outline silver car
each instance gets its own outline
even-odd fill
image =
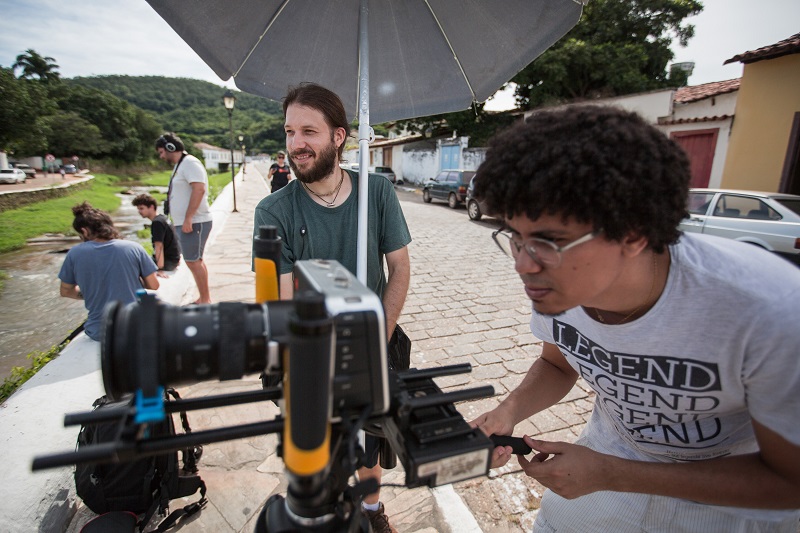
[[[0,169],[0,183],[8,183],[12,184],[21,183],[25,183],[27,176],[23,171],[16,168],[12,168],[8,169]]]
[[[373,173],[381,175],[385,177],[392,183],[402,184],[404,180],[397,180],[394,172],[391,167],[379,166],[374,167],[370,169],[370,173]]]
[[[750,191],[717,189],[690,189],[688,208],[690,215],[680,223],[679,227],[682,231],[710,234],[750,243],[776,253],[800,265],[800,196],[788,194]]]

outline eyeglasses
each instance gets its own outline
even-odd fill
[[[492,238],[497,245],[505,255],[515,260],[519,254],[520,250],[524,248],[529,257],[541,265],[553,268],[560,266],[563,252],[589,241],[596,237],[600,231],[594,231],[589,233],[562,247],[560,247],[552,241],[540,238],[531,238],[520,244],[506,228],[501,228],[492,233]]]
[[[278,155],[277,158],[279,159],[283,159],[286,157],[283,155]]]

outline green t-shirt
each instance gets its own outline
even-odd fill
[[[274,225],[283,242],[280,270],[281,274],[292,272],[295,260],[326,259],[338,261],[355,275],[357,267],[358,187],[357,175],[347,170],[352,182],[352,191],[344,203],[333,208],[325,207],[314,202],[298,180],[291,180],[287,186],[261,200],[255,210],[254,219],[254,236],[262,225]],[[370,175],[368,206],[367,286],[382,298],[387,279],[383,267],[383,255],[407,246],[412,240],[400,205],[391,183],[384,176]]]

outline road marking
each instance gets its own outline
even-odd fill
[[[451,531],[456,531],[460,533],[483,533],[475,518],[459,495],[454,491],[453,486],[449,484],[444,486],[436,487],[431,490],[442,513]]]

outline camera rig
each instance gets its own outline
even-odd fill
[[[309,260],[295,263],[295,299],[249,304],[236,302],[178,307],[158,302],[154,296],[142,293],[139,302],[123,306],[115,302],[106,307],[101,359],[103,379],[107,394],[113,398],[134,392],[136,401],[128,408],[65,415],[65,425],[91,424],[117,421],[121,428],[115,442],[33,459],[33,470],[85,463],[125,461],[199,445],[272,433],[280,434],[278,453],[283,459],[289,481],[286,498],[276,495],[268,500],[256,525],[257,532],[321,531],[369,531],[369,524],[360,512],[361,499],[379,488],[373,479],[349,485],[364,453],[357,441],[359,430],[386,437],[406,471],[405,487],[437,486],[488,474],[493,442],[481,432],[469,426],[453,403],[494,395],[492,386],[443,393],[432,378],[470,372],[470,364],[392,372],[387,368],[385,320],[380,299],[336,261]],[[282,412],[274,420],[204,430],[170,437],[148,438],[146,428],[172,413],[282,399]],[[283,386],[163,403],[163,388],[217,379],[228,380],[259,372],[283,375]]]

